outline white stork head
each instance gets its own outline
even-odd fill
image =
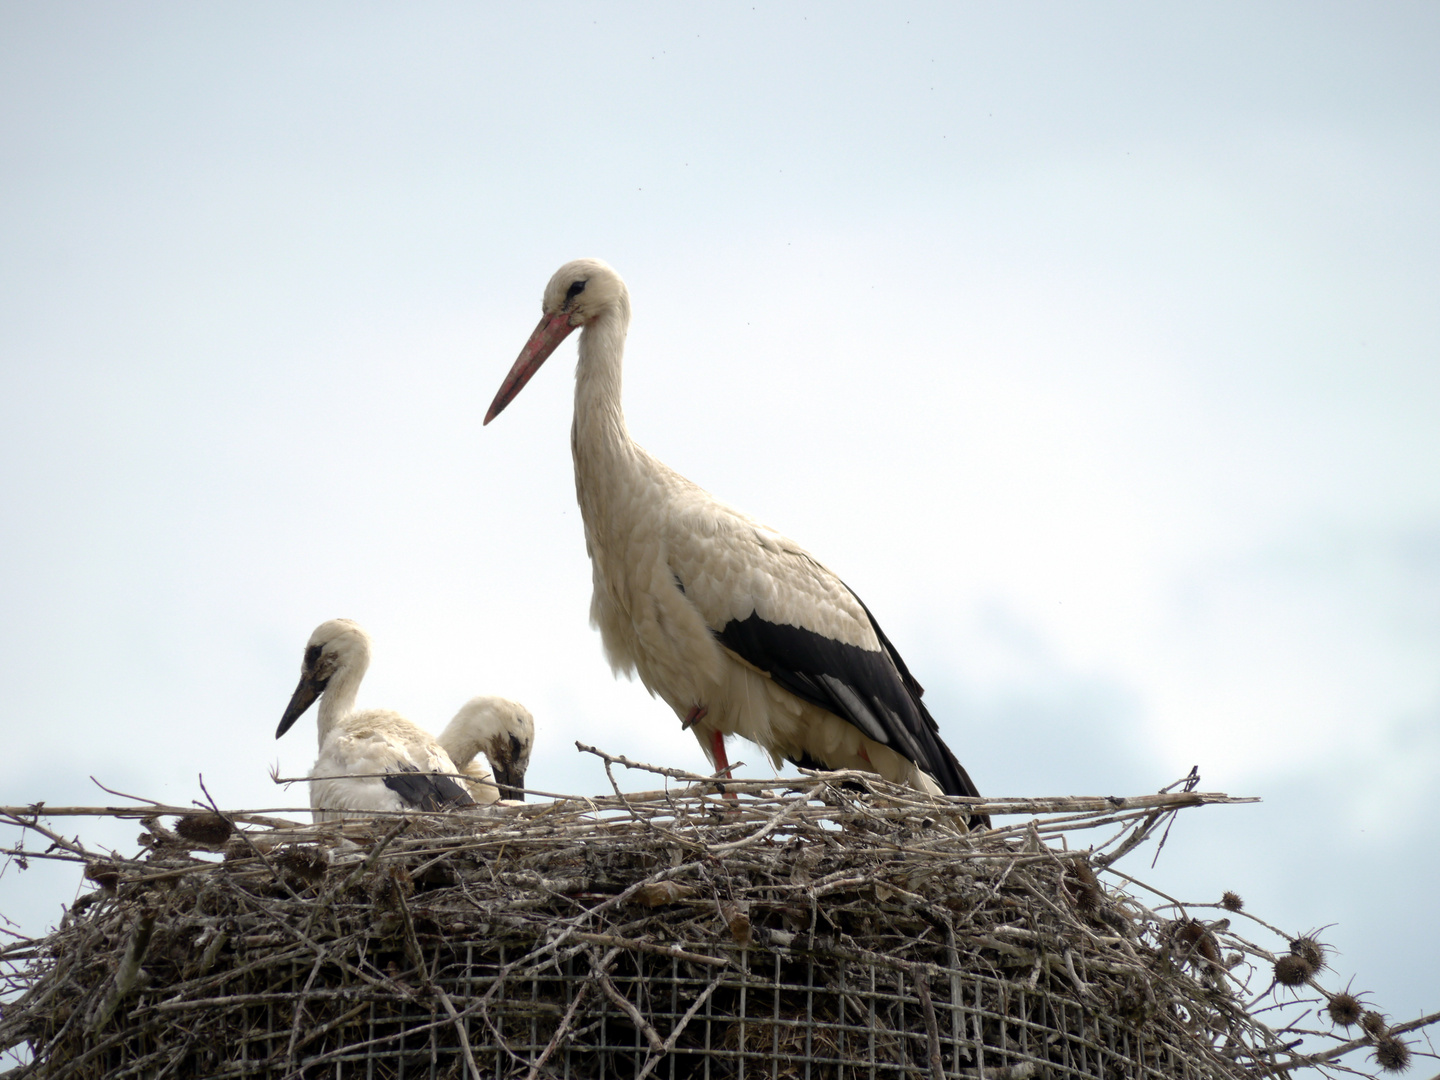
[[[481,696],[470,700],[462,707],[437,739],[463,772],[477,754],[483,752],[491,763],[502,797],[524,800],[523,788],[534,739],[534,724],[532,714],[522,705],[499,697]]]
[[[356,686],[368,667],[370,656],[370,639],[363,629],[350,619],[334,619],[321,624],[310,636],[303,659],[301,678],[283,715],[276,733],[278,740],[329,686],[338,674],[345,677],[348,686]]]
[[[628,290],[619,275],[607,264],[597,259],[579,259],[565,264],[552,277],[545,290],[542,303],[543,316],[501,386],[484,419],[486,425],[505,408],[558,346],[574,329],[599,324],[615,314],[622,314],[628,323],[629,305]]]

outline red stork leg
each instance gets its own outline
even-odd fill
[[[718,730],[711,732],[710,747],[716,775],[728,775],[731,767],[724,746],[724,734]],[[687,730],[707,716],[708,708],[703,705],[696,705],[691,708],[681,726]],[[722,784],[720,789],[725,798],[738,801],[738,796],[733,792],[726,791]]]
[[[723,774],[728,777],[731,769],[724,747],[724,735],[717,730],[712,733],[711,746],[717,774]],[[724,798],[738,802],[738,796],[735,792],[727,790],[721,784],[720,789]]]
[[[724,774],[728,777],[730,768],[724,746],[724,735],[717,730],[712,733],[711,742],[712,754],[715,765],[716,774]]]

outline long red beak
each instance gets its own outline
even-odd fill
[[[543,363],[574,328],[569,323],[569,314],[562,311],[544,316],[526,343],[491,404],[483,422],[487,424],[499,414],[522,389]]]

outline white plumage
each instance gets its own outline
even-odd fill
[[[630,314],[629,294],[619,275],[601,261],[570,262],[556,273],[544,291],[543,316],[489,408],[486,424],[505,408],[568,333],[580,327],[572,444],[577,491],[593,573],[592,619],[615,671],[637,674],[693,731],[718,770],[727,768],[723,737],[735,733],[760,745],[775,758],[811,767],[865,769],[930,792],[976,796],[978,791],[939,735],[921,700],[922,690],[858,597],[835,575],[797,544],[720,502],[649,455],[629,436],[621,405],[621,365]]]
[[[465,703],[440,735],[438,741],[466,779],[464,783],[477,804],[493,804],[503,797],[497,785],[507,788],[504,798],[523,800],[526,773],[534,739],[533,717],[525,707],[515,702],[493,696],[478,696]],[[479,756],[482,752],[489,760],[491,768],[486,768]]]
[[[351,620],[337,619],[321,624],[308,640],[300,681],[281,720],[275,737],[280,738],[319,696],[318,727],[319,755],[311,771],[310,804],[316,821],[335,820],[377,811],[440,810],[472,805],[474,801],[455,779],[440,774],[456,774],[458,770],[443,747],[430,734],[393,711],[378,709],[353,711],[357,691],[370,662],[370,640],[363,630]]]

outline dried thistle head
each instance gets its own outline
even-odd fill
[[[1291,954],[1302,958],[1317,972],[1325,966],[1325,956],[1324,947],[1312,936],[1304,935],[1290,941],[1289,946]]]
[[[1339,1026],[1347,1028],[1360,1021],[1363,1010],[1361,1003],[1356,997],[1346,990],[1333,996],[1327,1006],[1327,1012],[1332,1022]]]
[[[1201,941],[1205,932],[1205,927],[1198,920],[1186,919],[1177,922],[1174,927],[1174,935],[1176,940],[1183,945],[1193,947]]]
[[[96,861],[87,863],[83,876],[108,891],[114,891],[119,880],[120,873],[118,867],[111,863]]]
[[[1240,912],[1243,908],[1243,900],[1237,893],[1227,890],[1222,895],[1220,905],[1226,910],[1233,912]]]
[[[1374,1051],[1375,1059],[1383,1070],[1393,1072],[1403,1071],[1410,1065],[1410,1052],[1406,1043],[1398,1037],[1388,1034],[1375,1038]]]
[[[1365,1010],[1359,1020],[1362,1030],[1373,1039],[1379,1039],[1388,1033],[1388,1023],[1383,1015],[1373,1010]]]
[[[217,847],[224,844],[234,830],[233,824],[222,815],[211,812],[185,814],[177,818],[174,830],[178,836],[193,843],[211,847]]]
[[[1315,967],[1304,957],[1292,953],[1280,957],[1274,964],[1274,980],[1282,985],[1294,987],[1303,985],[1316,971]]]
[[[415,891],[413,879],[407,868],[399,864],[391,864],[373,874],[369,886],[371,900],[377,907],[396,906]]]
[[[287,846],[274,856],[274,862],[282,869],[308,882],[314,882],[324,878],[330,864],[323,851],[312,845]]]
[[[1183,958],[1194,961],[1203,960],[1210,966],[1210,970],[1217,971],[1224,966],[1218,944],[1212,932],[1203,922],[1193,919],[1184,919],[1173,924],[1172,931],[1175,942],[1183,954]]]
[[[1078,910],[1086,914],[1094,913],[1103,907],[1104,893],[1092,868],[1084,857],[1078,857],[1070,860],[1066,868],[1066,877],[1073,890],[1073,902]]]
[[[226,842],[223,848],[223,858],[227,862],[248,858],[255,854],[254,848],[245,835],[237,831]]]

